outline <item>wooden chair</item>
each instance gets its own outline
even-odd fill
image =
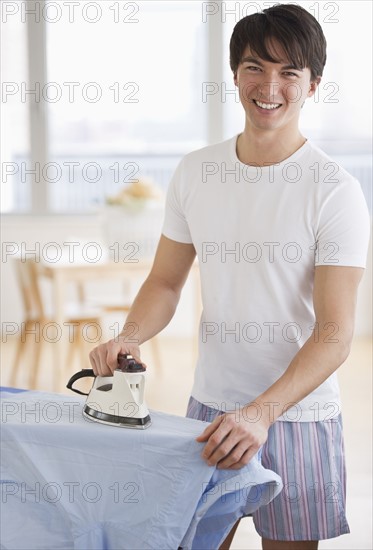
[[[47,313],[40,286],[38,263],[30,259],[15,258],[14,263],[24,310],[24,318],[22,323],[12,370],[10,385],[15,386],[20,367],[21,360],[25,360],[25,354],[27,347],[27,337],[33,336],[34,340],[32,348],[33,352],[30,360],[26,361],[29,372],[29,388],[35,389],[40,365],[41,353],[45,343],[43,332],[49,324],[54,323],[53,313]],[[88,367],[88,356],[82,332],[82,324],[100,323],[99,310],[84,311],[78,303],[74,303],[74,312],[67,311],[66,326],[59,328],[68,331],[68,324],[75,328],[72,340],[69,344],[69,352],[67,356],[67,365],[71,363],[75,352],[79,354],[81,367]],[[67,341],[70,339],[66,332]]]

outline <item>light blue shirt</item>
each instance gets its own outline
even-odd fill
[[[1,549],[95,550],[196,549],[217,548],[238,518],[252,512],[275,497],[282,488],[281,479],[273,472],[263,468],[257,456],[242,470],[216,470],[201,459],[202,444],[194,441],[207,425],[201,421],[150,411],[152,425],[146,430],[123,429],[93,422],[84,418],[81,413],[84,400],[75,397],[37,392],[10,393],[2,392],[1,416],[2,478]]]

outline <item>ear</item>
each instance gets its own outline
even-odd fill
[[[310,81],[310,86],[309,91],[307,95],[307,97],[311,97],[315,94],[316,90],[319,85],[321,81],[321,76],[317,76],[314,81]]]
[[[235,86],[238,86],[237,76],[237,72],[234,72],[233,74],[233,78]]]

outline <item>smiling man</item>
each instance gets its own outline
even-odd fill
[[[326,59],[326,43],[321,27],[313,16],[297,5],[278,5],[243,19],[236,24],[230,43],[230,63],[245,115],[244,132],[222,143],[190,153],[180,162],[169,187],[164,227],[152,270],[136,298],[120,337],[98,347],[90,355],[95,373],[108,376],[116,366],[118,352],[130,352],[139,359],[139,347],[128,339],[137,324],[139,345],[159,332],[173,317],[183,285],[197,253],[199,259],[203,304],[198,362],[187,415],[211,422],[199,438],[203,459],[219,468],[241,468],[262,448],[262,464],[280,474],[285,485],[281,494],[254,514],[254,522],[266,550],[314,550],[320,540],[350,532],[345,513],[345,472],[340,399],[335,370],[348,358],[353,333],[356,297],[366,260],[370,221],[359,183],[299,131],[299,117],[304,103],[313,96],[321,80]],[[232,532],[221,548],[229,548]]]

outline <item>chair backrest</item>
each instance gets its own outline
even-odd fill
[[[42,297],[38,282],[38,265],[34,260],[22,258],[14,258],[15,265],[19,287],[22,299],[26,320],[31,319],[41,319],[45,317]]]

